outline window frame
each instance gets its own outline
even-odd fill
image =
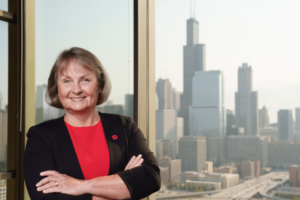
[[[151,0],[133,0],[134,24],[133,29],[134,36],[133,40],[134,50],[134,73],[133,77],[134,81],[134,119],[144,134],[148,142],[149,148],[155,153],[155,140],[156,135],[155,132],[156,128],[155,125],[155,29],[155,1]],[[24,9],[25,17],[25,50],[25,71],[24,80],[25,88],[24,101],[22,101],[24,110],[23,114],[25,119],[23,125],[22,130],[24,130],[22,136],[23,147],[21,148],[24,152],[24,145],[26,142],[25,134],[31,126],[35,125],[35,0],[27,0]],[[30,199],[26,190],[21,194],[24,195],[22,199]],[[22,176],[22,180],[18,178],[19,184],[23,183],[23,192],[25,185],[24,187],[23,174]],[[156,199],[155,194],[148,196],[148,199],[154,200]],[[8,0],[11,1],[24,1],[22,0]]]

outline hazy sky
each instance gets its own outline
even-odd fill
[[[282,109],[293,109],[300,106],[300,81],[299,77],[300,57],[300,0],[196,0],[195,15],[200,24],[200,42],[206,45],[207,70],[223,70],[225,79],[225,94],[226,108],[234,109],[234,94],[237,90],[237,69],[244,61],[253,67],[253,91],[258,91],[260,109],[264,104],[268,108],[271,122],[277,122],[277,110]],[[50,70],[59,52],[73,46],[79,46],[87,49],[94,53],[101,61],[109,73],[113,84],[112,94],[110,98],[115,104],[124,102],[124,94],[133,92],[133,28],[132,21],[133,15],[132,0],[91,0],[85,1],[75,0],[53,1],[38,0],[36,4],[36,85],[46,84]],[[176,89],[182,92],[183,74],[183,47],[186,43],[186,21],[190,16],[190,0],[156,0],[156,78],[169,78]],[[0,22],[0,64],[1,68],[0,85],[4,106],[7,83],[5,68],[7,71],[7,42],[5,32],[6,22]],[[7,10],[7,1],[0,1],[0,9]]]
[[[124,104],[126,93],[133,93],[133,5],[131,0],[89,0],[85,1],[79,0],[53,0],[49,1],[43,0],[36,1],[36,76],[35,74],[36,85],[47,84],[47,82],[50,70],[60,52],[71,47],[76,46],[84,48],[95,54],[100,60],[109,74],[112,84],[112,91],[109,99],[113,100],[114,104]]]
[[[5,109],[5,105],[7,105],[8,99],[8,52],[8,23],[3,21],[0,21],[0,94],[1,92],[0,99],[2,95],[1,105],[0,109]],[[6,10],[7,12],[7,2],[2,0],[0,0],[0,9],[2,10]]]
[[[300,107],[300,37],[300,0],[195,0],[195,15],[200,25],[200,43],[206,44],[206,70],[223,70],[225,79],[225,100],[226,108],[230,109],[234,109],[234,94],[237,90],[237,74],[238,68],[243,63],[247,63],[252,66],[253,74],[253,90],[258,91],[259,109],[264,105],[268,108],[271,122],[277,122],[277,111],[280,109],[292,109],[294,114],[295,107]],[[182,91],[183,85],[183,47],[186,43],[186,21],[190,16],[190,1],[186,0],[156,0],[156,79],[161,78],[169,78],[173,85],[177,90]]]

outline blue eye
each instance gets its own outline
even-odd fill
[[[85,82],[89,82],[89,79],[84,79]]]
[[[70,81],[69,80],[65,80],[64,83],[69,83]]]

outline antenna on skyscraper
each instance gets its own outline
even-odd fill
[[[195,4],[195,0],[194,1],[194,18],[196,18],[195,15],[195,9],[196,5]]]
[[[192,19],[192,0],[190,0],[190,16]]]

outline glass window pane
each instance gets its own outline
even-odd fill
[[[8,11],[8,0],[1,0],[0,3],[0,10],[7,11]]]
[[[0,56],[0,111],[0,173],[4,171],[6,171],[7,165],[7,129],[8,121],[7,123],[8,103],[8,23],[6,22],[0,21]],[[2,196],[6,198],[6,184],[5,180],[0,181],[0,196],[2,193]]]
[[[64,50],[73,47],[80,47],[88,50],[97,56],[108,73],[112,83],[112,90],[107,102],[97,107],[100,112],[114,113],[133,117],[133,0],[92,1],[88,3],[80,0],[71,0],[61,1],[57,0],[51,1],[41,0],[36,2],[36,123],[58,117],[64,114],[64,110],[60,110],[49,106],[45,101],[45,94],[47,86],[47,81],[52,67],[59,53]]]
[[[300,96],[299,61],[300,29],[294,24],[300,24],[299,1],[265,1],[205,0],[201,1],[171,0],[156,0],[156,90],[157,98],[156,123],[157,155],[161,169],[163,187],[157,196],[163,196],[185,194],[187,199],[194,197],[192,192],[225,189],[210,196],[202,194],[205,198],[256,198],[259,190],[272,199],[272,195],[284,197],[283,193],[289,191],[290,197],[300,195],[296,190],[287,190],[292,187],[300,187],[298,174],[300,170]],[[232,183],[223,184],[225,179]],[[274,188],[279,191],[268,192]]]

